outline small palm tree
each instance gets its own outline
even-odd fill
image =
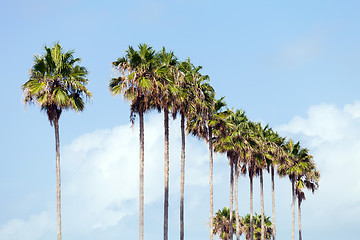
[[[251,214],[247,214],[243,219],[242,217],[241,226],[242,231],[245,235],[246,240],[254,239],[256,240],[260,240],[261,238],[261,215],[255,214],[253,217],[253,228],[251,232],[250,215]],[[271,228],[272,224],[270,220],[270,217],[265,216],[264,218],[265,226],[265,234],[264,239],[269,240],[271,239],[272,234],[272,230]],[[250,235],[253,234],[252,236]]]
[[[235,224],[234,219],[230,220],[230,215],[231,211],[227,208],[225,206],[222,210],[218,210],[213,218],[213,224],[211,228],[212,232],[216,235],[218,235],[220,239],[225,240],[229,240],[231,239],[231,235],[234,231],[232,230],[235,228]],[[232,214],[235,214],[235,211],[233,211]]]
[[[83,110],[85,105],[84,98],[89,99],[93,96],[86,88],[88,81],[86,77],[88,72],[85,67],[77,65],[80,59],[73,56],[74,50],[65,52],[58,42],[52,47],[45,47],[45,55],[35,55],[35,61],[30,73],[30,79],[21,87],[25,97],[24,100],[25,104],[35,104],[40,106],[41,110],[46,112],[51,126],[54,126],[55,131],[56,153],[57,210],[57,239],[61,240],[61,187],[60,162],[59,121],[62,111],[71,109],[79,112]]]

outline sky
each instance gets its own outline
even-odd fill
[[[108,84],[113,74],[110,63],[123,55],[128,47],[146,43],[158,51],[164,46],[182,60],[189,57],[194,64],[203,66],[202,73],[209,75],[218,97],[224,96],[229,108],[243,109],[251,120],[268,124],[283,136],[301,142],[301,146],[309,148],[321,173],[319,190],[313,194],[307,191],[302,210],[303,238],[310,240],[321,239],[355,239],[354,230],[358,228],[360,209],[360,101],[360,2],[355,0],[281,1],[142,0],[126,1],[56,0],[10,1],[1,0],[0,5],[0,66],[1,78],[0,110],[0,240],[46,240],[56,238],[56,190],[54,129],[50,126],[46,114],[36,106],[24,107],[21,87],[28,79],[35,54],[43,54],[45,45],[50,46],[59,41],[65,50],[75,49],[74,54],[89,71],[88,89],[94,94],[83,113],[63,112],[60,121],[61,170],[62,178],[62,223],[63,239],[104,240],[138,238],[138,122],[131,128],[128,103],[110,94]],[[185,240],[208,239],[209,231],[208,151],[206,143],[188,135],[186,149],[185,204]],[[163,115],[153,112],[145,115],[145,239],[161,239],[163,234]],[[179,238],[180,140],[180,121],[170,121],[170,182],[169,239]],[[278,239],[291,239],[291,187],[288,179],[276,177],[276,218]],[[214,211],[229,205],[229,166],[225,156],[216,154],[214,164]],[[249,212],[249,179],[242,176],[239,180],[239,211],[242,216]],[[270,176],[265,173],[265,214],[271,216]],[[256,178],[254,188],[254,211],[260,213],[259,182]]]

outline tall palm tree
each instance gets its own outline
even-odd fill
[[[52,47],[45,47],[45,55],[35,55],[35,61],[30,73],[30,79],[22,86],[22,90],[25,96],[24,100],[25,104],[35,104],[40,106],[41,110],[46,112],[51,126],[54,126],[56,147],[56,163],[57,209],[57,239],[61,240],[61,187],[60,164],[60,151],[59,128],[59,120],[63,110],[70,110],[83,111],[85,105],[84,98],[88,99],[93,96],[86,88],[88,81],[86,77],[88,72],[85,67],[76,64],[80,62],[80,58],[73,57],[74,50],[65,52],[58,42]]]
[[[210,215],[210,226],[212,226],[213,218],[212,220],[213,214],[213,126],[209,123],[213,118],[214,114],[219,113],[226,104],[223,100],[223,98],[216,100],[215,97],[215,92],[209,83],[209,77],[206,75],[202,75],[196,82],[195,90],[197,91],[196,97],[194,100],[187,124],[187,131],[193,135],[208,142],[209,150],[209,179],[210,201],[210,205],[209,209]],[[213,232],[210,228],[210,240],[214,239],[213,238]]]
[[[269,166],[270,166],[271,183],[272,201],[272,232],[273,240],[277,239],[276,238],[276,228],[275,209],[275,183],[274,179],[275,167],[278,163],[280,158],[284,157],[285,156],[285,152],[283,151],[283,147],[285,140],[285,138],[279,136],[279,134],[271,129],[267,133],[267,137],[270,142],[270,149],[269,147],[270,152],[269,152],[271,157]]]
[[[130,46],[126,51],[125,56],[118,59],[112,63],[113,67],[117,70],[117,76],[111,79],[109,85],[110,92],[114,95],[121,94],[125,100],[130,101],[130,119],[133,124],[137,113],[139,116],[139,137],[140,143],[139,172],[139,239],[143,240],[144,236],[144,113],[150,109],[155,107],[154,96],[155,82],[155,72],[158,63],[153,48],[144,44],[140,44],[137,50]]]
[[[164,116],[164,181],[164,240],[168,240],[168,217],[169,195],[169,111],[173,104],[173,97],[176,96],[176,92],[175,79],[177,72],[175,67],[177,63],[177,59],[173,52],[167,52],[163,46],[161,51],[157,53],[159,65],[157,71],[156,69],[157,76],[156,80],[158,88],[158,102],[157,106],[163,110]]]
[[[256,141],[256,147],[253,151],[255,152],[256,160],[256,164],[260,174],[260,184],[261,206],[261,239],[263,240],[265,237],[265,230],[264,207],[263,180],[263,171],[265,168],[269,173],[270,165],[273,176],[274,164],[276,163],[276,159],[282,156],[281,153],[281,146],[283,139],[278,136],[268,125],[262,127],[260,123],[258,123],[253,125],[254,134]],[[272,175],[272,192],[273,214],[273,228],[275,228],[275,211],[274,188],[274,178]],[[273,233],[273,237],[275,237],[275,233]],[[272,228],[273,232],[276,231]]]
[[[312,156],[310,154],[309,159],[310,157],[310,161],[308,164],[304,165],[305,169],[304,170],[303,175],[297,177],[296,188],[296,194],[298,202],[298,212],[299,240],[302,240],[302,236],[301,217],[301,207],[302,201],[306,199],[305,194],[302,189],[305,187],[313,192],[318,189],[319,185],[318,180],[319,182],[320,175],[319,171],[316,168],[315,164],[312,160]]]
[[[194,108],[195,99],[199,96],[197,96],[198,90],[197,81],[202,78],[201,74],[199,73],[200,67],[196,67],[190,62],[190,58],[185,61],[181,62],[174,67],[173,73],[174,83],[176,87],[175,95],[177,95],[173,98],[172,113],[174,119],[179,112],[181,119],[181,161],[181,170],[180,193],[180,240],[184,240],[184,197],[185,175],[185,119],[189,117]]]
[[[292,140],[289,140],[284,146],[287,153],[285,160],[278,166],[278,171],[281,177],[285,175],[288,176],[291,182],[292,190],[292,240],[296,239],[295,238],[295,213],[296,191],[296,181],[299,176],[303,175],[306,171],[306,169],[310,163],[312,157],[308,154],[309,150],[305,148],[301,148],[299,141],[294,145]]]
[[[253,123],[252,128],[254,139],[253,154],[255,162],[255,168],[257,168],[259,173],[260,179],[260,188],[261,210],[261,240],[264,240],[265,234],[264,210],[264,204],[263,183],[263,169],[266,169],[268,165],[267,160],[268,158],[267,153],[268,149],[267,148],[268,146],[267,141],[265,138],[265,134],[267,130],[268,125],[264,128],[263,128],[260,123]]]
[[[231,169],[230,176],[230,215],[231,221],[233,217],[231,213],[233,205],[233,201],[234,177],[235,177],[235,209],[236,225],[237,225],[236,232],[236,237],[239,238],[240,236],[239,232],[238,203],[238,185],[239,169],[241,172],[242,165],[240,155],[246,151],[247,147],[246,134],[247,118],[242,110],[238,110],[234,112],[229,109],[221,113],[214,115],[214,119],[210,122],[214,127],[214,147],[215,151],[222,153],[226,153],[229,160],[230,168]],[[234,175],[234,168],[235,170],[235,176]]]

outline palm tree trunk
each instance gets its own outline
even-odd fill
[[[181,160],[181,177],[180,196],[180,240],[184,240],[184,191],[185,171],[185,117],[182,113],[181,115],[181,137],[182,141]]]
[[[250,183],[250,240],[253,240],[253,178],[252,174],[249,173]]]
[[[240,238],[240,228],[239,221],[238,204],[238,167],[236,164],[235,169],[235,207],[236,229],[236,236],[237,240],[241,239]]]
[[[275,195],[274,191],[275,193],[274,178],[274,166],[271,166],[271,175],[272,191],[272,221],[273,219],[272,226],[273,240],[276,240],[276,232],[275,215]]]
[[[230,240],[234,239],[233,238],[233,228],[232,224],[233,220],[233,197],[234,179],[233,168],[233,164],[231,160],[230,161],[231,170],[230,173]]]
[[[264,170],[260,169],[260,187],[261,203],[261,240],[265,240],[265,231],[264,214],[264,201],[263,184],[263,171]]]
[[[295,240],[295,200],[296,202],[295,195],[295,181],[294,177],[291,178],[292,186],[292,240]]]
[[[169,183],[169,127],[168,114],[168,110],[166,106],[164,109],[164,137],[165,149],[164,170],[164,240],[168,240],[168,213]]]
[[[213,128],[209,127],[209,180],[210,198],[210,205],[209,209],[210,215],[210,240],[213,240],[213,156],[212,137],[212,129]]]
[[[61,184],[60,165],[60,147],[59,132],[59,128],[58,119],[57,117],[54,121],[55,136],[56,146],[56,180],[57,200],[57,240],[61,240],[62,239],[61,226]]]
[[[140,141],[140,149],[139,168],[139,240],[143,240],[144,236],[144,120],[143,113],[141,110],[139,113],[139,119],[140,131],[139,135]]]
[[[302,240],[302,236],[301,221],[301,202],[298,198],[298,218],[299,234],[299,240]]]

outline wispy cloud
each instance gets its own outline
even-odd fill
[[[315,31],[304,35],[297,38],[298,39],[289,40],[279,49],[277,54],[274,59],[276,64],[283,67],[298,67],[307,64],[311,63],[320,56],[324,48],[324,44],[323,37],[320,31]]]

